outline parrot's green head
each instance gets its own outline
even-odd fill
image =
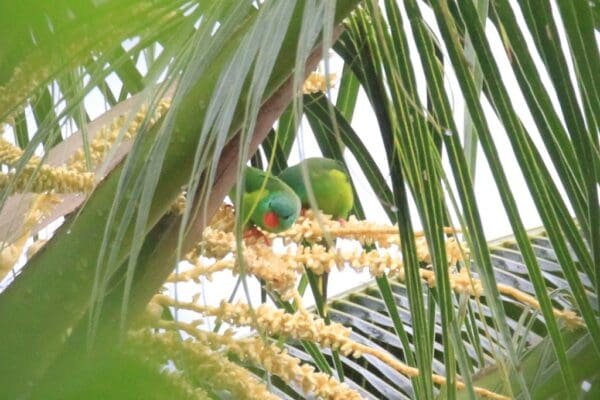
[[[273,191],[266,196],[258,203],[256,212],[253,213],[252,222],[264,230],[275,233],[284,231],[290,228],[298,218],[301,208],[300,200],[294,193],[290,193],[286,191]]]

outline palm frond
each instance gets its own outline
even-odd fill
[[[203,230],[236,180],[242,180],[246,161],[277,174],[285,168],[306,135],[317,144],[314,152],[343,162],[351,173],[356,200],[353,213],[362,220],[381,207],[381,218],[396,223],[406,278],[400,283],[383,274],[363,288],[327,303],[326,280],[307,267],[298,294],[310,287],[322,320],[354,327],[354,340],[378,349],[419,371],[408,378],[374,357],[354,361],[308,340],[275,339],[297,357],[344,382],[366,397],[475,399],[481,387],[516,398],[579,395],[582,381],[592,385],[586,396],[598,390],[598,377],[593,368],[600,353],[599,297],[600,293],[600,205],[597,188],[600,181],[600,95],[597,2],[575,0],[570,2],[448,1],[254,1],[135,0],[45,2],[34,0],[0,5],[0,121],[4,125],[0,172],[0,273],[12,272],[0,293],[0,393],[9,397],[47,388],[62,380],[90,347],[101,353],[120,341],[187,252],[202,242]],[[512,238],[490,243],[485,234],[497,218],[484,212],[480,172],[488,169]],[[160,390],[171,387],[184,398],[194,387],[216,399],[222,394],[206,382],[160,381]],[[60,225],[39,253],[18,264],[29,239],[36,238],[50,223]],[[323,57],[324,91],[297,96],[302,83]],[[455,290],[454,272],[467,273],[481,280],[481,292],[474,297]],[[263,295],[291,314],[302,306],[269,289],[263,278]],[[273,376],[278,395],[300,398],[302,389]],[[584,321],[574,333],[565,329],[561,319],[571,309]],[[414,230],[423,228],[430,265],[423,265]],[[241,257],[238,261],[241,283],[250,304],[250,277]],[[135,356],[113,353],[136,371],[149,367]],[[525,209],[514,179],[522,177],[532,207]],[[460,258],[447,253],[447,239],[463,240]],[[528,308],[506,294],[516,287],[527,296]],[[539,216],[544,229],[528,232],[529,213]],[[43,200],[61,203],[37,214],[34,206]],[[171,212],[184,192],[186,199],[181,215]],[[332,71],[341,77],[336,89],[327,82]],[[365,117],[374,122],[365,133],[359,127]],[[245,245],[238,239],[234,253],[241,254]],[[238,221],[235,232],[240,239],[243,224]],[[244,366],[258,375],[261,369],[249,364]],[[342,66],[335,72],[329,57]],[[363,250],[383,250],[369,243]],[[70,184],[52,180],[67,176]]]

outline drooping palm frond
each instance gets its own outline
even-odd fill
[[[378,116],[381,131],[396,131],[398,146],[389,138],[385,148],[396,150],[397,155],[388,157],[390,161],[397,160],[398,169],[391,171],[399,179],[403,167],[407,181],[427,232],[427,219],[434,218],[434,206],[440,199],[439,194],[432,197],[424,197],[432,176],[437,171],[433,139],[426,139],[430,135],[425,117],[434,119],[434,135],[442,138],[448,155],[466,228],[470,234],[469,245],[484,281],[488,298],[497,298],[487,247],[483,241],[482,221],[486,219],[477,213],[466,161],[458,142],[459,133],[453,120],[448,96],[442,85],[443,71],[439,69],[441,60],[434,46],[438,41],[432,38],[429,23],[421,17],[420,11],[415,3],[407,2],[406,10],[427,81],[428,100],[433,104],[433,111],[426,114],[415,85],[412,59],[408,58],[408,48],[404,38],[393,36],[403,28],[399,7],[392,2],[386,2],[386,13],[391,29],[377,28],[378,12],[375,6],[363,18],[357,18],[355,28],[340,45],[344,59],[357,65],[354,70],[364,87]],[[475,11],[470,2],[459,2],[460,9],[438,5],[432,5],[444,47],[440,49],[442,54],[446,53],[457,76],[457,80],[503,200],[520,248],[524,255],[532,283],[536,286],[536,295],[540,300],[558,354],[564,354],[563,345],[550,311],[550,301],[531,248],[528,244],[523,226],[488,124],[488,117],[483,113],[477,92],[461,49],[461,42],[466,28],[470,35],[478,59],[484,71],[484,91],[505,125],[507,134],[544,222],[558,229],[548,234],[556,248],[580,309],[591,329],[592,337],[596,336],[597,324],[595,314],[588,299],[583,293],[580,278],[575,274],[576,266],[571,262],[565,246],[565,239],[574,247],[582,269],[590,276],[595,275],[589,248],[585,247],[548,173],[546,167],[508,98],[492,54],[477,20]],[[506,344],[509,339],[508,331],[502,327],[503,307],[492,302],[490,306]],[[452,342],[450,328],[452,317],[448,315],[444,344]],[[559,355],[567,383],[570,368],[566,360]],[[597,130],[590,137],[589,148],[597,148]],[[598,205],[598,201],[589,201],[586,207],[593,214]],[[396,196],[402,201],[406,194],[397,183]],[[436,269],[436,275],[439,279],[443,274],[445,262],[440,258],[440,270]],[[424,315],[425,308],[412,309],[412,315]],[[547,107],[544,111],[557,116],[558,110]],[[588,164],[588,173],[595,174],[593,164]],[[400,228],[409,217],[405,214],[400,220]],[[427,156],[434,163],[428,171]],[[522,91],[530,90],[525,79]],[[563,145],[565,153],[574,144]],[[565,236],[558,232],[559,226],[558,217]],[[536,79],[536,72],[530,71],[528,75]],[[449,207],[440,204],[441,213]],[[405,255],[410,254],[409,247],[403,249]],[[441,303],[451,304],[447,296]],[[400,107],[399,102],[404,102],[405,111]],[[378,55],[382,64],[374,62]],[[577,168],[575,164],[569,164],[571,168]],[[512,362],[518,362],[513,354]],[[597,52],[597,46],[590,49]],[[510,53],[514,61],[515,53]]]
[[[399,359],[406,359],[405,346],[395,333],[395,323],[388,312],[386,304],[389,300],[397,306],[403,326],[411,344],[415,341],[413,319],[410,313],[407,288],[403,283],[392,282],[390,294],[371,283],[330,299],[329,314],[332,321],[351,327],[353,340],[373,348],[380,349],[395,355]],[[500,299],[507,311],[507,323],[522,366],[528,389],[534,398],[556,398],[573,397],[558,377],[560,369],[547,336],[548,332],[543,318],[537,310],[516,301],[513,297],[503,294]],[[344,382],[359,391],[365,398],[408,399],[416,396],[410,379],[374,357],[367,357],[361,360],[348,357],[342,357]],[[500,369],[496,367],[498,352],[503,353],[500,333],[493,330],[477,317],[464,325],[461,334],[466,345],[466,350],[475,374],[474,383],[498,392],[504,392]],[[535,295],[534,287],[528,282],[527,269],[513,237],[490,243],[494,273],[499,283],[522,291],[530,295]],[[552,294],[553,303],[566,308],[571,307],[572,301],[563,289],[569,287],[560,270],[557,258],[543,230],[538,229],[528,232],[532,246],[536,249],[536,258],[543,270],[543,276]],[[567,346],[569,361],[577,363],[576,378],[581,381],[596,382],[598,357],[595,352],[589,335],[562,327],[561,334]],[[443,375],[445,370],[440,312],[436,311],[433,317],[433,372]],[[480,309],[485,319],[491,319],[492,313],[485,303],[485,298],[477,299],[458,299],[463,308],[467,302],[472,309]],[[311,362],[311,357],[295,342],[288,346],[290,353],[307,362]],[[301,398],[295,390],[279,381],[280,388],[287,394],[284,398]],[[589,278],[586,282],[586,290],[591,300],[596,300]],[[590,386],[583,393],[594,393],[598,388]],[[514,396],[521,397],[515,381]],[[331,352],[326,352],[327,358],[331,358]],[[410,351],[414,351],[414,346],[410,344]],[[466,393],[458,398],[467,398]]]

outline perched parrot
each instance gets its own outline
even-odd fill
[[[248,221],[247,226],[257,226],[263,230],[275,233],[289,229],[299,216],[301,205],[300,201],[298,197],[291,188],[278,178],[259,169],[251,167],[246,167],[245,174],[245,185],[242,197],[242,205],[236,209],[242,209],[242,215],[243,221]],[[230,193],[230,197],[235,203],[237,187],[234,187]]]
[[[354,199],[353,189],[345,167],[341,162],[326,158],[309,158],[296,165],[288,168],[280,173],[279,178],[291,187],[300,199],[303,209],[307,209],[311,206],[302,169],[306,169],[308,181],[312,190],[318,209],[343,223],[353,207]],[[328,277],[329,273],[325,272],[318,279],[320,288],[318,288],[323,298],[327,298]],[[326,315],[328,310],[324,307],[320,309],[321,315]]]
[[[280,173],[279,178],[290,186],[299,197],[303,208],[310,208],[310,202],[302,170],[306,166],[308,177],[316,202],[317,207],[324,213],[331,215],[337,219],[346,219],[353,206],[354,198],[352,187],[347,173],[345,168],[341,162],[332,159],[324,158],[309,158],[296,165],[288,168]]]

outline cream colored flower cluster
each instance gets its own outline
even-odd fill
[[[351,330],[338,323],[326,324],[324,320],[311,313],[301,310],[291,314],[264,303],[257,308],[251,309],[248,304],[242,303],[233,304],[223,301],[219,307],[203,306],[193,302],[181,302],[164,295],[156,295],[152,302],[158,304],[196,312],[206,316],[211,316],[238,327],[252,327],[258,332],[272,336],[282,336],[300,340],[307,340],[331,349],[340,351],[343,355],[358,358],[366,354],[373,355],[400,372],[408,376],[418,376],[418,370],[407,366],[382,351],[365,346],[350,339]]]
[[[12,185],[12,192],[25,192],[39,193],[52,191],[56,193],[78,193],[91,191],[95,185],[95,177],[93,173],[85,172],[80,172],[64,167],[53,167],[45,164],[36,166],[28,165],[17,175],[12,172],[0,174],[0,187],[8,187]]]
[[[349,266],[358,272],[368,270],[372,276],[379,277],[386,274],[404,281],[404,271],[401,255],[381,251],[376,249],[368,251],[361,248],[344,249],[338,248],[331,248],[318,244],[306,246],[289,247],[286,253],[281,254],[274,252],[272,248],[259,240],[255,245],[246,247],[243,252],[244,258],[244,266],[247,272],[264,280],[271,289],[275,290],[285,299],[289,299],[296,285],[299,274],[303,273],[305,267],[318,274],[329,272],[335,268],[341,270]],[[232,258],[219,259],[213,263],[199,257],[188,260],[194,264],[193,268],[179,273],[169,278],[171,282],[191,280],[196,280],[201,276],[211,277],[214,273],[225,270],[231,270],[235,273],[239,273],[240,269],[239,262]],[[228,246],[233,245],[234,241],[233,235],[229,233],[211,231],[205,256],[210,257],[224,256],[230,252]],[[426,250],[420,253],[420,261],[426,261],[429,254]]]
[[[16,177],[16,172],[0,173],[0,187],[5,187],[12,185],[13,191],[20,192],[25,191],[38,193],[49,191],[53,191],[57,193],[72,193],[85,191],[89,191],[94,186],[94,178],[93,174],[87,173],[81,173],[66,167],[53,167],[43,164],[38,156],[32,156]],[[8,166],[14,168],[23,155],[23,150],[0,138],[0,163]]]
[[[328,215],[316,215],[309,210],[290,230],[281,233],[268,235],[270,239],[281,238],[289,245],[284,253],[276,252],[262,240],[247,241],[243,251],[245,271],[263,280],[269,288],[275,290],[285,299],[289,299],[293,296],[298,277],[307,268],[318,274],[329,272],[335,268],[342,270],[348,266],[359,272],[368,270],[372,276],[378,277],[385,274],[403,281],[405,276],[401,255],[397,252],[382,251],[384,247],[399,243],[397,227],[377,224],[366,221],[359,221],[352,217],[345,223],[331,219]],[[201,276],[211,277],[214,273],[225,270],[231,270],[235,273],[240,273],[240,263],[233,258],[222,258],[231,253],[235,254],[235,237],[231,231],[235,218],[231,207],[227,206],[219,210],[219,216],[226,231],[217,229],[215,223],[206,229],[197,251],[187,258],[193,264],[193,268],[170,277],[170,282],[192,280],[197,280]],[[470,276],[468,269],[463,267],[458,273],[453,267],[464,258],[466,249],[452,236],[446,240],[446,251],[449,264],[449,280],[454,291],[478,298],[484,294],[481,281]],[[510,296],[527,305],[540,309],[539,304],[535,298],[516,289],[498,285],[500,292]],[[328,236],[332,240],[339,238],[352,239],[364,245],[377,244],[377,248],[370,250],[360,247],[341,248],[328,246],[323,244]],[[431,259],[426,239],[422,232],[417,232],[415,240],[418,260],[425,263],[430,263]],[[555,315],[567,322],[569,326],[578,326],[582,323],[579,317],[571,311],[554,309]],[[421,277],[429,286],[434,287],[436,283],[435,272],[421,267],[420,272]],[[217,258],[214,263],[198,256]],[[454,228],[445,228],[446,233],[456,232]],[[297,244],[309,241],[310,245]]]
[[[235,237],[232,232],[235,222],[235,217],[232,206],[224,204],[217,211],[211,220],[208,226],[203,231],[201,240],[198,242],[193,250],[184,257],[193,264],[200,255],[206,257],[219,259],[224,257],[235,249]]]
[[[302,364],[299,359],[289,355],[287,351],[272,344],[267,343],[259,338],[252,338],[228,343],[228,350],[246,359],[251,360],[257,364],[263,366],[268,372],[281,378],[287,382],[294,382],[300,386],[304,393],[313,393],[323,399],[342,400],[357,400],[362,398],[358,393],[328,374],[317,372],[313,366],[306,364]]]
[[[24,191],[43,194],[34,197],[30,209],[26,215],[18,238],[12,243],[0,243],[0,280],[13,268],[21,254],[32,229],[60,200],[54,193],[78,193],[91,191],[96,183],[95,173],[86,172],[85,158],[82,148],[71,157],[66,166],[55,167],[43,163],[39,156],[32,156],[16,177],[14,172],[0,173],[0,187],[11,186],[14,192],[20,192]],[[110,126],[102,128],[100,133],[91,143],[91,157],[93,166],[97,166],[104,158],[106,154],[117,138],[120,130],[125,121],[125,116],[120,116]],[[0,163],[14,169],[23,156],[24,151],[0,137]],[[135,117],[126,132],[126,138],[132,138],[137,132],[148,110],[144,107]],[[150,123],[154,123],[162,115],[166,112],[170,104],[170,99],[165,99],[160,102]],[[31,246],[30,256],[43,245],[45,241],[38,241]]]
[[[170,330],[182,331],[193,337],[200,343],[205,344],[215,350],[222,350],[234,354],[243,361],[250,362],[263,368],[271,374],[279,377],[286,382],[290,383],[294,382],[299,385],[306,394],[313,393],[321,398],[335,400],[362,399],[358,393],[329,375],[315,371],[313,366],[306,364],[302,364],[300,360],[288,354],[286,350],[278,347],[259,337],[235,339],[231,330],[227,331],[223,334],[218,334],[201,330],[193,324],[171,321],[159,321],[154,327]]]
[[[186,192],[184,191],[179,194],[176,199],[173,203],[170,208],[170,212],[174,214],[181,215],[184,213],[186,205]]]
[[[325,214],[316,215],[312,210],[307,210],[304,216],[299,217],[295,224],[288,230],[276,234],[264,232],[265,235],[272,239],[277,238],[283,238],[286,243],[300,243],[305,240],[314,243],[320,243],[329,239],[334,240],[338,238],[354,240],[363,245],[371,245],[376,244],[382,247],[400,244],[397,226],[384,225],[364,220],[358,220],[352,215],[348,221],[335,220]],[[219,212],[227,227],[223,229],[215,228],[211,222],[211,229],[203,235],[202,246],[210,254],[212,246],[218,247],[220,252],[225,250],[224,246],[230,243],[230,252],[235,249],[235,238],[231,233],[235,219],[234,210],[229,206],[223,206]],[[449,260],[454,264],[458,261],[463,259],[463,250],[454,238],[449,238],[446,243]],[[414,232],[417,239],[417,251],[420,260],[426,262],[430,261],[428,248],[423,232]],[[456,228],[447,227],[443,231],[448,234],[459,232]],[[259,238],[253,241],[246,241],[250,243],[264,243],[263,239]],[[229,235],[224,236],[220,229]]]
[[[300,243],[303,239],[315,243],[338,238],[343,238],[357,241],[363,245],[377,244],[384,247],[399,243],[398,228],[394,226],[377,224],[369,221],[359,221],[354,216],[350,216],[348,220],[344,222],[331,219],[331,217],[325,214],[316,214],[311,210],[307,210],[304,217],[300,217],[295,224],[289,229],[274,236],[283,237],[286,241],[291,242]]]
[[[327,325],[324,320],[311,313],[304,311],[291,314],[267,304],[263,304],[253,309],[246,303],[234,303],[222,302],[219,307],[203,306],[196,303],[180,302],[163,295],[157,295],[152,301],[165,306],[170,306],[197,312],[203,315],[215,317],[219,320],[238,326],[250,326],[265,334],[289,337],[299,340],[309,340],[329,348],[346,350],[346,354],[350,354],[352,349],[347,345],[351,330],[340,324],[334,323]]]
[[[225,259],[219,260],[213,263],[208,263],[206,264],[199,259],[194,262],[194,267],[190,269],[176,273],[172,273],[166,281],[172,283],[179,282],[193,281],[199,283],[202,276],[212,281],[212,274],[226,270],[234,270],[235,266],[235,260],[230,258],[231,259]]]
[[[159,362],[164,363],[170,360],[174,362],[176,367],[182,372],[184,377],[188,377],[187,381],[199,382],[209,387],[213,390],[225,390],[231,393],[232,397],[238,399],[269,399],[276,400],[277,396],[273,395],[268,389],[265,384],[261,382],[246,369],[228,360],[221,352],[215,351],[203,342],[191,339],[183,340],[173,332],[158,334],[152,334],[143,331],[129,333],[129,343],[139,348],[147,357],[155,359]],[[202,398],[210,398],[207,396],[196,396]],[[194,391],[200,391],[206,393],[198,388]]]
[[[241,268],[245,267],[246,271],[264,281],[269,289],[274,290],[280,294],[284,300],[289,299],[296,285],[299,271],[295,269],[280,256],[274,253],[271,247],[261,244],[257,244],[247,248],[243,251],[244,263]],[[240,267],[239,262],[235,264],[236,272],[240,272]]]
[[[336,74],[329,74],[326,78],[326,76],[320,73],[316,72],[312,72],[304,82],[302,90],[303,94],[310,94],[320,92],[325,92],[328,87],[332,87],[336,79]]]
[[[541,306],[536,298],[517,289],[517,288],[503,284],[498,284],[498,289],[500,293],[510,296],[522,303],[526,304],[535,309],[540,310]],[[564,321],[569,329],[577,329],[585,326],[584,320],[573,311],[567,309],[561,310],[554,308],[553,311],[554,316]]]
[[[381,247],[387,247],[400,244],[400,240],[397,226],[393,225],[380,224],[366,220],[359,220],[354,216],[350,216],[347,221],[334,220],[329,215],[320,213],[318,214],[311,210],[307,210],[304,217],[299,218],[294,226],[287,230],[276,235],[270,234],[274,237],[281,237],[288,241],[299,243],[304,239],[315,243],[340,238],[358,241],[361,245],[378,245]],[[448,234],[460,232],[459,230],[451,227],[446,227],[443,232]],[[422,241],[418,245],[424,252],[426,248],[426,242]],[[424,232],[415,232],[415,237],[424,237]]]
[[[0,280],[2,280],[6,275],[14,267],[22,253],[28,239],[31,235],[31,231],[37,223],[39,223],[47,214],[59,201],[56,195],[45,193],[47,194],[36,195],[32,200],[29,210],[26,215],[18,237],[11,243],[0,243]],[[33,249],[28,255],[29,257],[34,253]]]
[[[91,141],[89,149],[92,167],[96,167],[104,161],[107,154],[118,139],[121,134],[123,139],[130,140],[136,136],[147,117],[148,112],[148,108],[145,104],[129,122],[129,116],[123,115],[119,116],[109,125],[102,127],[96,137]],[[83,149],[78,149],[71,157],[67,164],[70,168],[76,171],[83,172],[87,171],[85,153]],[[159,102],[153,114],[146,123],[152,125],[164,115],[168,110],[171,104],[171,98],[165,98]],[[129,123],[126,129],[122,132],[126,123]]]
[[[297,238],[298,242],[313,241],[311,246],[297,245],[289,246],[284,254],[278,254],[261,239],[245,245],[243,252],[246,271],[265,280],[270,287],[284,295],[286,299],[293,297],[300,311],[290,314],[266,304],[253,308],[243,303],[234,304],[223,302],[217,307],[201,305],[195,301],[187,302],[177,301],[167,296],[157,295],[153,300],[154,304],[195,312],[204,317],[212,317],[238,327],[249,327],[264,335],[306,340],[340,352],[344,356],[360,357],[367,354],[377,358],[402,374],[414,378],[420,371],[401,362],[387,352],[357,343],[350,338],[350,330],[339,324],[326,324],[324,320],[304,310],[300,297],[295,289],[297,277],[306,267],[320,273],[349,265],[358,270],[368,268],[375,277],[387,272],[403,279],[403,269],[400,256],[379,249],[367,250],[360,248],[349,250],[328,247],[322,243],[324,237],[321,226],[317,232],[307,220],[316,226],[320,223],[309,213],[308,217],[300,221],[300,230],[306,235]],[[258,338],[236,340],[229,336],[217,335],[198,329],[197,324],[166,321],[159,321],[157,327],[184,331],[202,341],[221,346],[245,359],[250,359],[289,382],[303,376],[299,383],[306,389],[330,398],[350,398],[331,394],[327,388],[334,380],[326,374],[319,378],[305,378],[315,371],[310,366],[301,366],[299,361],[279,349]],[[223,258],[234,251],[235,239],[232,233],[215,229],[214,222],[204,236],[200,246],[186,259],[195,263],[195,267],[190,270],[171,276],[171,281],[195,279],[204,274],[210,274],[224,269],[239,270],[239,264],[233,257]],[[367,232],[378,234],[377,243],[395,243],[389,227],[366,223],[367,229],[361,229],[359,221],[352,220],[346,225],[325,218],[326,224],[337,230],[333,236],[367,241]],[[423,261],[427,261],[429,256],[424,236],[418,235],[417,241],[418,256]],[[463,254],[453,238],[447,245],[450,260],[456,260]],[[231,209],[227,208],[220,211],[228,222],[224,224],[228,230],[232,228],[233,215]],[[475,392],[485,397],[500,399],[505,398],[482,388],[474,388]],[[422,278],[435,286],[435,277],[432,270],[422,269]],[[204,263],[199,255],[221,256],[213,263]],[[444,376],[434,375],[433,380],[440,385],[445,384]],[[289,244],[292,240],[285,231],[282,235]],[[455,288],[459,289],[463,287],[461,282],[457,281]],[[456,386],[464,389],[464,383],[458,381]]]
[[[344,224],[325,215],[317,216],[309,210],[290,230],[277,234],[266,234],[271,239],[282,238],[288,246],[285,253],[277,252],[261,238],[246,241],[243,252],[243,264],[238,260],[224,257],[231,253],[235,255],[235,237],[232,231],[235,218],[231,207],[222,207],[219,212],[219,218],[212,221],[222,220],[222,227],[217,227],[215,222],[205,229],[202,239],[194,251],[185,258],[195,266],[169,278],[170,282],[196,280],[201,276],[211,277],[214,273],[225,270],[231,270],[235,273],[239,273],[241,268],[264,281],[270,289],[277,291],[284,299],[289,299],[293,293],[299,275],[307,268],[318,274],[329,272],[335,268],[341,270],[349,266],[358,272],[367,270],[374,276],[378,277],[386,274],[404,280],[404,272],[401,255],[397,253],[381,251],[381,246],[390,246],[398,243],[397,227],[376,224],[368,221],[359,221],[352,217]],[[340,248],[322,244],[328,235],[331,240],[339,238],[352,239],[362,244],[378,244],[380,248],[368,250],[362,247]],[[426,240],[422,233],[417,233],[416,238],[418,259],[423,262],[429,262],[430,258]],[[451,237],[446,244],[449,259],[454,263],[462,259],[462,251],[457,241]],[[216,258],[215,262],[207,261],[206,258]],[[311,245],[297,245],[308,241]]]
[[[470,272],[467,268],[463,268],[458,272],[454,272],[449,275],[451,287],[457,293],[463,293],[475,298],[478,298],[484,295],[484,289],[481,281],[472,277]],[[514,287],[503,284],[497,284],[498,291],[502,294],[509,296],[521,303],[529,306],[540,311],[541,306],[535,297],[521,291]],[[585,326],[583,320],[574,312],[570,310],[561,310],[554,308],[553,312],[556,317],[564,321],[569,328],[574,329],[578,327]],[[420,269],[420,274],[421,278],[428,283],[429,287],[434,287],[436,279],[433,271],[424,269]]]
[[[78,193],[91,191],[96,185],[96,178],[94,173],[87,170],[85,158],[83,149],[79,149],[69,160],[66,165],[56,167],[41,163],[41,159],[35,156],[31,157],[17,176],[13,171],[6,173],[0,173],[0,187],[6,187],[12,185],[13,191],[18,192],[27,191],[37,193],[51,191],[55,193]],[[106,155],[117,139],[123,126],[127,121],[127,116],[120,116],[108,126],[102,128],[99,134],[90,144],[90,156],[93,167],[98,166],[104,159]],[[23,150],[0,138],[0,163],[7,165],[14,168],[23,154]],[[147,108],[143,107],[136,115],[127,128],[124,138],[132,138],[137,133],[147,114]],[[170,99],[163,99],[157,107],[154,115],[149,122],[153,123],[164,114],[170,105]]]
[[[196,248],[206,257],[222,258],[232,252],[235,247],[235,237],[233,233],[224,231],[210,227],[207,227],[203,233],[203,238]]]
[[[318,274],[329,272],[335,267],[341,269],[347,264],[359,273],[367,268],[371,275],[375,277],[379,277],[385,274],[394,277],[404,280],[404,270],[401,258],[398,254],[394,255],[390,253],[377,250],[373,250],[367,251],[361,248],[355,248],[348,250],[336,248],[330,248],[320,245],[314,245],[310,247],[299,246],[294,257],[296,263],[302,264],[313,271]]]
[[[8,165],[9,166],[14,167],[18,162],[24,153],[22,149],[10,143],[1,137],[0,138],[0,164]],[[33,155],[30,160],[31,161],[39,162],[39,158]],[[4,131],[0,130],[0,135]]]
[[[234,304],[223,302],[219,307],[203,306],[193,302],[181,302],[164,295],[156,295],[152,302],[159,305],[197,312],[205,316],[212,316],[236,326],[245,326],[254,328],[258,332],[272,336],[293,338],[299,340],[306,340],[337,351],[344,355],[358,358],[367,354],[377,358],[405,376],[414,377],[419,375],[419,370],[402,363],[388,353],[353,341],[350,337],[350,329],[336,323],[328,325],[320,318],[303,310],[290,314],[266,304],[254,309],[243,303]],[[312,391],[322,396],[327,393],[327,398],[343,399],[349,397],[339,397],[339,383],[327,375],[321,374],[315,375],[313,367],[305,365],[301,366],[297,359],[288,359],[289,355],[278,348],[268,344],[261,337],[234,340],[231,333],[221,336],[198,329],[197,324],[168,321],[160,321],[153,326],[165,329],[181,330],[193,336],[204,343],[208,342],[224,346],[227,350],[235,353],[243,359],[248,358],[260,364],[269,372],[290,380],[298,380],[298,376],[302,377],[300,383],[305,391]],[[481,396],[496,399],[506,399],[506,397],[476,386],[473,390]],[[442,385],[446,383],[445,377],[433,374],[433,382]],[[458,380],[457,386],[460,390],[465,388],[464,383]]]

